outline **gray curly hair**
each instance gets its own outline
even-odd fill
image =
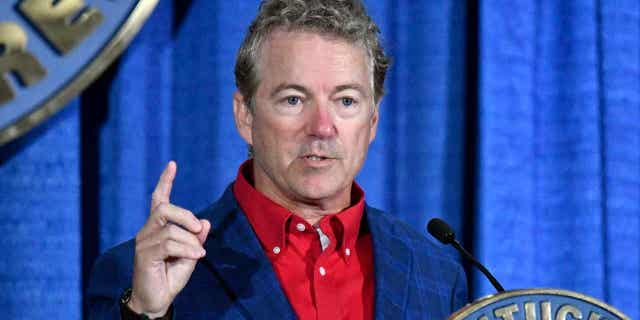
[[[254,97],[259,83],[259,76],[257,70],[257,64],[262,44],[270,33],[277,28],[283,28],[288,31],[302,30],[337,37],[362,46],[373,63],[374,102],[378,104],[384,93],[384,83],[389,60],[385,54],[379,39],[380,30],[367,13],[360,0],[270,0],[261,2],[258,14],[251,24],[238,52],[235,68],[235,79],[237,87],[251,111],[255,105]]]

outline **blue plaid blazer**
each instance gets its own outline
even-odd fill
[[[245,215],[240,209],[231,189],[227,188],[222,198],[197,215],[211,221],[213,229],[204,245],[208,255],[199,261],[188,283],[174,301],[174,319],[295,319],[296,315],[290,305],[268,260]],[[374,208],[366,206],[364,218],[371,233],[374,253],[375,293],[375,319],[444,319],[467,303],[466,279],[463,269],[451,255],[403,222]],[[119,319],[119,298],[123,291],[131,285],[135,241],[130,240],[107,251],[96,261],[90,279],[87,297],[91,319]]]

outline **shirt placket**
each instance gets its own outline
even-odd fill
[[[321,320],[336,319],[340,319],[340,308],[339,301],[335,286],[336,271],[334,267],[336,264],[336,250],[335,252],[336,240],[334,235],[331,230],[316,228],[317,236],[323,251],[315,262],[314,275],[314,292],[317,308],[317,319]]]

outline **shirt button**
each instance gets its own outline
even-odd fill
[[[350,256],[350,252],[351,253],[349,248],[346,248],[345,250],[345,254],[346,256]]]
[[[281,250],[280,247],[276,246],[272,249],[272,250],[274,254],[279,254]]]
[[[319,267],[319,272],[321,276],[325,276],[326,275],[326,271],[324,267]]]
[[[305,231],[306,228],[304,224],[300,223],[299,222],[296,226],[296,229],[301,232]]]

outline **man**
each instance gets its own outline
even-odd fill
[[[251,148],[252,158],[241,166],[236,180],[216,203],[197,215],[171,204],[169,198],[177,167],[173,161],[167,165],[152,196],[150,218],[133,240],[111,249],[98,259],[92,274],[88,298],[92,317],[98,319],[128,318],[219,319],[257,318],[280,319],[338,319],[407,318],[444,319],[466,302],[466,279],[460,265],[416,231],[395,218],[364,204],[364,193],[354,181],[376,132],[387,62],[378,38],[379,32],[359,1],[329,0],[276,0],[263,3],[239,51],[236,67],[237,92],[233,96],[234,117],[239,133]]]

